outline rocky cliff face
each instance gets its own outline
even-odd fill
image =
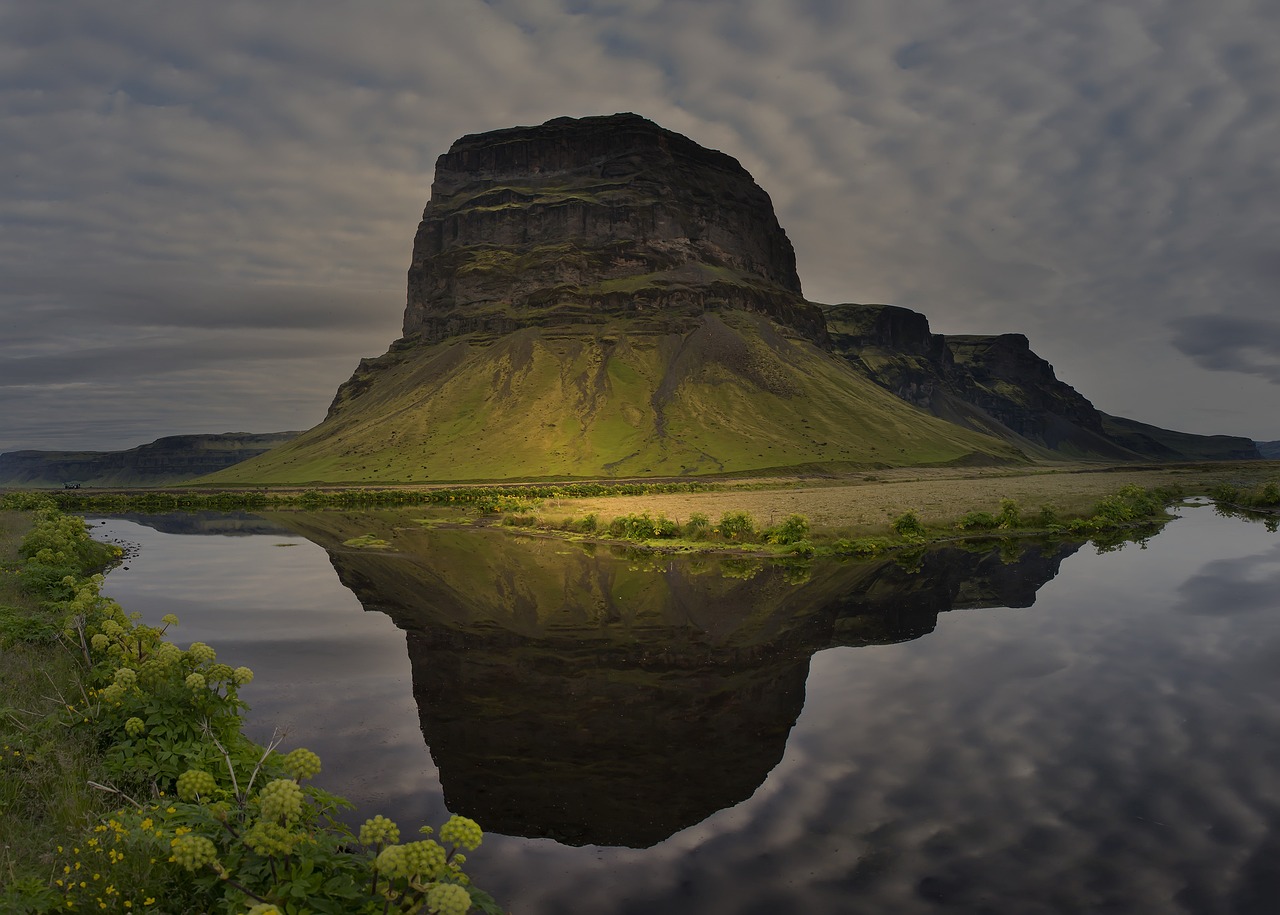
[[[1261,456],[1267,459],[1280,459],[1280,441],[1259,441],[1254,443]]]
[[[1052,366],[1033,351],[1025,335],[944,335],[931,333],[926,316],[897,306],[846,304],[826,307],[829,335],[835,349],[871,379],[916,406],[955,423],[1005,439],[1048,456],[1087,458],[1171,460],[1185,459],[1234,460],[1259,457],[1250,440],[1231,436],[1204,436],[1174,432],[1104,414],[1074,388],[1057,378]]]
[[[736,160],[630,113],[605,117],[559,118],[536,127],[521,127],[462,137],[438,160],[431,195],[414,241],[403,334],[433,342],[471,332],[508,333],[521,327],[594,322],[609,314],[644,316],[659,310],[664,325],[720,306],[762,311],[810,336],[823,335],[821,312],[803,301],[793,248],[774,216],[770,199]]]

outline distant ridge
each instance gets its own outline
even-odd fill
[[[112,452],[23,450],[0,454],[0,485],[31,487],[53,487],[78,484],[84,486],[154,486],[186,481],[208,474],[261,454],[299,434],[293,431],[266,434],[244,433],[197,434],[165,437],[130,449]]]
[[[1004,439],[1039,457],[1120,460],[1241,460],[1261,457],[1251,440],[1234,436],[1208,436],[1176,432],[1104,413],[1072,387],[1057,378],[1051,365],[1032,351],[1026,337],[1020,334],[982,335],[933,335],[925,315],[898,306],[846,304],[825,307],[828,330],[836,350],[869,378],[921,409],[960,425]]]

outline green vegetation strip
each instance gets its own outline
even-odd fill
[[[83,519],[64,514],[46,498],[12,493],[0,500],[0,509],[30,511],[30,530],[14,550],[13,514],[6,515],[0,621],[0,748],[0,833],[4,840],[0,869],[0,912],[66,911],[197,913],[428,913],[501,912],[492,898],[469,883],[463,853],[481,844],[481,829],[471,820],[454,815],[438,835],[401,843],[398,826],[379,815],[366,821],[355,835],[334,815],[351,804],[308,783],[320,770],[319,756],[302,747],[280,754],[277,739],[265,748],[243,736],[240,690],[254,679],[250,669],[218,663],[215,649],[198,641],[183,650],[165,637],[177,618],[166,616],[159,627],[145,625],[101,593],[102,571],[120,558],[119,548],[91,541]]]
[[[889,525],[890,533],[884,536],[826,539],[812,533],[807,517],[794,513],[776,526],[760,526],[750,514],[741,511],[725,512],[715,524],[705,514],[693,513],[685,523],[647,513],[620,515],[604,525],[595,514],[556,522],[531,513],[529,505],[516,506],[502,519],[506,526],[620,541],[658,548],[679,546],[697,550],[751,547],[806,558],[818,555],[868,558],[887,552],[939,542],[1021,537],[1090,540],[1100,549],[1107,549],[1131,539],[1152,535],[1159,524],[1171,519],[1165,508],[1185,495],[1180,487],[1145,488],[1130,484],[1097,502],[1088,515],[1064,519],[1051,504],[1028,517],[1014,500],[1004,498],[997,513],[971,512],[948,525],[926,526],[913,510],[898,515]]]
[[[556,484],[518,484],[406,490],[361,488],[357,489],[315,489],[278,491],[260,490],[229,491],[208,493],[184,491],[100,492],[73,490],[56,491],[42,496],[64,511],[89,512],[136,512],[264,510],[270,509],[375,508],[426,505],[463,507],[484,513],[501,512],[534,500],[553,498],[583,498],[714,491],[721,488],[718,484],[695,482],[643,483],[568,482]]]

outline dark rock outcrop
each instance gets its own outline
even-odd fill
[[[792,245],[776,220],[769,197],[737,161],[632,113],[603,117],[559,118],[536,127],[519,127],[463,137],[438,159],[430,198],[414,240],[403,334],[431,342],[476,331],[503,335],[521,327],[598,322],[606,315],[656,316],[665,327],[707,310],[730,307],[761,311],[811,337],[822,337],[821,312],[803,301]]]
[[[1170,431],[1105,414],[1071,386],[1058,379],[1051,365],[1031,350],[1028,339],[1021,334],[981,335],[945,335],[931,333],[926,316],[897,306],[846,304],[826,307],[829,333],[834,349],[874,381],[921,409],[968,428],[1003,438],[1044,456],[1130,460],[1236,460],[1260,457],[1250,440],[1231,436],[1205,436]]]
[[[166,437],[127,450],[111,452],[91,452],[26,450],[0,454],[0,485],[59,486],[70,483],[85,485],[160,485],[191,479],[221,470],[261,454],[301,434],[292,431],[266,434],[236,433],[183,435]]]

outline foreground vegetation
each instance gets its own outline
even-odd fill
[[[477,824],[456,815],[441,827],[438,837],[401,842],[397,825],[377,815],[354,834],[334,817],[348,802],[306,783],[320,771],[320,759],[305,747],[278,753],[279,739],[264,748],[243,737],[239,690],[254,679],[251,670],[218,663],[214,648],[196,641],[184,651],[165,637],[177,619],[167,615],[159,627],[145,625],[101,593],[102,571],[120,556],[118,548],[92,542],[84,521],[28,496],[9,496],[5,506],[32,508],[30,530],[17,544],[15,515],[4,515],[4,605],[0,610],[4,678],[0,693],[0,832],[4,837],[0,910],[7,912],[95,911],[184,913],[425,912],[458,915],[469,910],[500,912],[491,897],[471,885],[464,871],[465,853],[481,844]]]
[[[842,557],[871,557],[889,551],[943,541],[1005,539],[1021,537],[1092,540],[1102,549],[1124,540],[1151,534],[1159,524],[1171,519],[1165,508],[1185,494],[1179,486],[1147,489],[1131,484],[1099,500],[1085,512],[1068,518],[1050,503],[1028,513],[1013,499],[1003,499],[995,511],[972,511],[945,523],[925,524],[913,509],[895,516],[882,534],[856,537],[834,536],[830,531],[814,532],[806,515],[792,514],[776,524],[762,525],[745,511],[725,511],[716,522],[696,511],[683,522],[646,512],[614,516],[606,524],[592,514],[577,518],[552,519],[523,509],[505,514],[503,525],[566,535],[625,541],[648,546],[692,549],[752,548],[807,557],[824,554]]]

